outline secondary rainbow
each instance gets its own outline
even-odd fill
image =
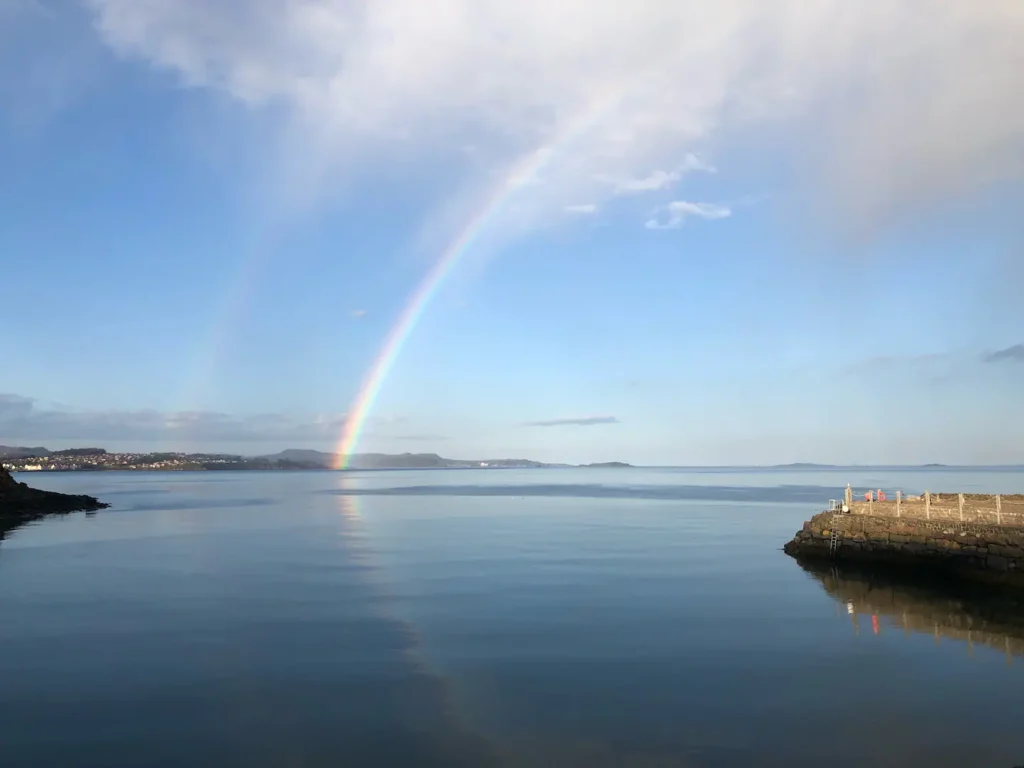
[[[345,469],[359,441],[367,418],[397,358],[424,311],[442,283],[515,193],[531,183],[542,169],[551,162],[559,149],[599,119],[618,99],[619,89],[610,89],[573,119],[568,120],[549,142],[516,163],[457,237],[451,242],[416,288],[385,339],[350,408],[335,451],[335,469]]]

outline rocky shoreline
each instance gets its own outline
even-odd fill
[[[1024,586],[1024,528],[953,522],[946,520],[932,521],[850,514],[839,515],[827,510],[812,517],[783,548],[786,553],[799,559],[808,559],[883,563],[949,573],[975,580]],[[831,545],[834,527],[838,532],[835,549]]]
[[[93,511],[110,506],[91,496],[85,495],[72,495],[34,489],[15,480],[7,470],[0,466],[0,538],[4,537],[7,532],[24,524],[52,514],[65,514],[77,511]]]

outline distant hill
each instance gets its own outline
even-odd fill
[[[451,460],[445,459],[436,454],[416,454],[406,453],[397,455],[374,453],[354,454],[347,465],[354,469],[396,468],[426,468],[451,466]],[[271,461],[285,461],[306,464],[326,468],[333,466],[336,459],[336,454],[309,449],[287,449],[278,453],[259,457],[259,459]]]
[[[368,454],[353,454],[348,464],[349,468],[356,469],[426,468],[490,468],[513,467],[545,467],[545,463],[524,459],[500,459],[466,460],[445,458],[433,453],[421,454],[404,453],[396,454],[366,453]]]
[[[52,451],[43,447],[5,446],[0,445],[0,458],[6,458],[10,459],[56,457],[62,456],[67,457],[104,455],[108,454],[105,449],[96,447],[74,448]]]
[[[603,462],[580,465],[581,467],[590,468],[629,468],[634,465],[622,462],[613,461],[611,462]]]
[[[332,465],[334,460],[335,454],[309,449],[287,449],[274,454],[258,457],[269,461],[281,461],[312,465],[326,468]]]
[[[391,468],[432,468],[453,466],[451,460],[445,459],[434,453],[422,454],[403,453],[398,455],[373,453],[365,454],[352,454],[347,466],[354,469]]]
[[[25,458],[44,457],[48,456],[52,453],[44,447],[26,447],[6,446],[0,445],[0,458]]]
[[[464,460],[446,458],[434,453],[404,453],[400,454],[366,453],[364,454],[353,454],[348,463],[350,469],[448,468],[493,467],[537,467],[548,466],[541,462],[523,459]],[[334,466],[336,455],[331,453],[308,449],[287,449],[277,453],[257,458],[270,461],[286,461],[326,468]]]

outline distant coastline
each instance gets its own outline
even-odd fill
[[[334,453],[310,449],[287,449],[277,453],[253,456],[221,453],[141,452],[116,452],[97,447],[77,448],[51,451],[44,447],[0,446],[0,465],[14,472],[44,471],[51,472],[120,470],[124,471],[329,470],[338,464]],[[950,471],[1024,471],[1024,465],[961,465],[937,463],[910,465],[868,465],[803,462],[763,465],[635,465],[626,462],[612,461],[577,464],[544,462],[528,459],[451,459],[432,453],[405,453],[399,454],[365,453],[351,456],[347,467],[353,470],[444,469],[578,468],[595,469],[637,468],[703,472],[712,471],[730,471],[765,472],[846,470],[879,472]]]
[[[53,451],[40,447],[0,446],[0,465],[13,472],[130,471],[325,470],[335,467],[337,458],[333,453],[307,449],[288,449],[275,454],[252,456],[231,454],[152,452],[148,453],[112,452],[102,448],[82,448]],[[581,465],[545,463],[528,459],[497,459],[469,460],[445,458],[433,453],[419,454],[408,453],[397,454],[368,453],[351,455],[347,466],[352,470],[399,469],[486,469],[587,467],[591,468],[632,467],[623,461]]]

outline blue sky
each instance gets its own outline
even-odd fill
[[[0,354],[0,443],[266,452],[288,447],[332,448],[361,383],[398,315],[432,265],[526,157],[545,157],[533,178],[521,179],[432,299],[403,349],[371,413],[359,450],[435,452],[455,457],[687,464],[826,462],[1024,463],[1017,436],[1024,427],[1021,190],[1024,168],[1024,118],[1013,73],[1024,70],[1020,4],[949,2],[922,21],[912,0],[881,9],[846,9],[845,24],[833,24],[826,7],[736,0],[716,4],[648,0],[639,15],[616,3],[446,0],[444,4],[279,0],[258,3],[95,0],[85,3],[0,0]]]

